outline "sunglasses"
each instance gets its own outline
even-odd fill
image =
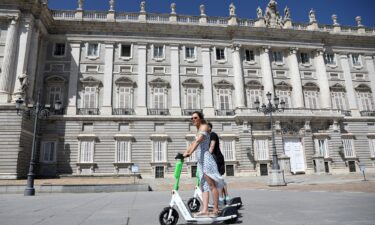
[[[197,117],[191,117],[191,120],[195,120],[199,118]]]

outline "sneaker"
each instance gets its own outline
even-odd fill
[[[232,199],[228,196],[226,196],[225,199],[227,202],[231,200]]]
[[[224,203],[224,198],[219,197],[219,205],[223,205]]]

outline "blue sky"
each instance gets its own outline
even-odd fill
[[[315,9],[317,16],[318,22],[324,24],[332,24],[331,14],[336,14],[338,17],[338,22],[343,25],[356,25],[355,16],[362,16],[362,23],[366,26],[375,27],[375,0],[278,0],[279,11],[283,12],[286,5],[290,8],[293,21],[300,22],[308,22],[308,13],[311,8]],[[177,14],[199,15],[199,6],[203,3],[206,7],[206,14],[209,16],[228,16],[228,6],[232,1],[236,7],[236,14],[241,18],[256,18],[256,9],[258,5],[264,10],[269,0],[146,0],[146,11],[157,13],[170,13],[170,4],[174,1],[177,5]],[[116,0],[116,11],[139,12],[139,4],[142,0]],[[52,9],[73,9],[77,8],[77,0],[49,0],[49,7]],[[109,9],[108,0],[84,0],[84,9],[89,10],[105,10]]]

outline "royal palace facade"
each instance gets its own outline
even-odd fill
[[[32,152],[34,117],[25,112],[38,104],[51,112],[37,123],[35,149],[36,173],[38,177],[71,176],[119,176],[132,174],[131,165],[137,165],[141,175],[156,178],[172,176],[175,153],[183,152],[194,138],[197,129],[189,123],[192,111],[202,111],[221,139],[221,149],[225,157],[227,176],[252,176],[268,175],[272,161],[272,126],[275,133],[275,142],[281,168],[285,173],[325,174],[358,172],[360,164],[375,172],[375,111],[374,107],[375,75],[375,30],[364,26],[360,17],[356,17],[357,27],[339,25],[337,16],[332,15],[333,25],[320,24],[314,10],[305,13],[310,23],[295,23],[288,8],[279,13],[276,1],[271,0],[265,9],[254,9],[254,19],[237,18],[235,6],[230,4],[228,17],[213,17],[206,15],[204,4],[196,8],[200,15],[193,16],[179,15],[173,2],[169,14],[148,13],[145,1],[141,3],[139,13],[116,12],[113,0],[108,3],[108,11],[86,11],[82,0],[78,1],[77,10],[49,10],[47,0],[0,0],[0,173],[0,178],[13,179],[26,177]],[[269,116],[257,111],[254,102],[267,103],[267,92],[285,102],[285,110],[274,113],[272,125]],[[192,176],[196,169],[194,156],[185,164],[183,176]],[[20,111],[15,108],[18,98],[24,100]],[[57,102],[62,108],[54,108]]]

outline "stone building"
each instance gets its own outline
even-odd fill
[[[289,8],[279,13],[276,1],[271,0],[265,9],[254,10],[255,19],[243,19],[236,16],[235,6],[231,3],[228,17],[213,17],[206,15],[204,5],[200,5],[200,15],[193,16],[179,15],[176,4],[172,4],[170,14],[156,14],[148,12],[145,1],[141,3],[139,13],[115,12],[114,0],[109,1],[108,11],[86,11],[82,0],[78,0],[78,9],[71,11],[49,9],[47,0],[0,0],[0,122],[0,178],[20,178],[26,176],[31,155],[34,117],[16,111],[15,101],[20,98],[24,100],[24,110],[35,105],[40,92],[40,103],[51,110],[50,116],[38,122],[36,149],[37,176],[85,175],[106,176],[131,174],[131,165],[137,165],[142,176],[159,177],[172,176],[175,153],[183,152],[194,137],[196,130],[190,123],[190,113],[199,109],[212,124],[221,138],[221,148],[225,156],[227,176],[251,176],[268,174],[272,158],[271,126],[275,127],[275,140],[280,165],[286,174],[295,173],[348,173],[358,171],[359,161],[370,170],[375,170],[375,112],[374,108],[375,72],[375,30],[362,25],[360,16],[356,18],[358,27],[340,26],[336,15],[332,15],[333,25],[320,25],[313,9],[308,14],[309,24],[293,22]],[[273,125],[268,115],[257,112],[253,102],[269,103],[266,96],[268,92],[286,103],[285,111],[273,114]],[[193,156],[184,167],[183,176],[192,176],[196,168]],[[62,110],[53,109],[56,102],[62,102]]]

